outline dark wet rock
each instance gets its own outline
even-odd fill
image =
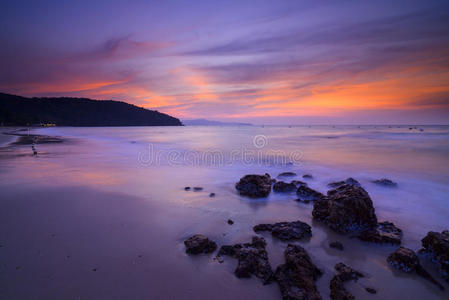
[[[281,173],[277,176],[280,177],[287,177],[296,176],[297,174],[293,172],[284,172],[282,173]]]
[[[215,193],[211,193],[210,192],[209,197],[215,197],[217,195]]]
[[[348,281],[353,280],[357,281],[360,278],[365,276],[361,273],[342,263],[337,263],[334,268],[338,272],[332,279],[330,283],[330,291],[331,291],[330,295],[332,300],[343,300],[356,299],[352,294],[348,292],[344,286],[344,283]]]
[[[440,272],[445,279],[449,282],[449,230],[444,230],[442,233],[429,231],[426,236],[421,240],[423,249],[420,252],[428,253],[432,258],[439,266]]]
[[[328,191],[328,196],[320,200],[314,202],[314,207],[312,213],[314,219],[324,222],[331,228],[337,232],[344,233],[357,231],[374,228],[377,224],[377,219],[373,205],[373,203],[367,192],[361,187],[349,184],[345,184],[333,190]]]
[[[377,292],[377,290],[371,287],[366,287],[365,289],[368,293],[372,294],[376,294]]]
[[[188,191],[192,188],[188,187],[185,187],[184,190],[186,191]]]
[[[200,234],[196,234],[184,241],[184,243],[186,247],[186,253],[191,254],[211,253],[211,252],[215,251],[217,247],[216,243],[212,241],[208,238],[205,236]]]
[[[273,186],[273,191],[278,192],[286,193],[295,191],[297,188],[295,184],[293,183],[286,183],[282,181],[277,181]]]
[[[247,175],[241,178],[239,182],[236,185],[236,189],[239,191],[240,195],[248,196],[254,198],[263,197],[267,197],[271,190],[271,179],[270,175],[266,173],[265,175]]]
[[[304,174],[302,177],[305,179],[313,179],[313,176],[310,174]]]
[[[201,187],[194,187],[193,190],[196,191],[201,191],[204,189]]]
[[[245,278],[254,275],[262,280],[264,284],[270,283],[275,277],[268,259],[268,255],[266,249],[266,243],[264,239],[260,237],[254,236],[251,243],[228,245],[221,246],[217,256],[229,256],[238,259],[238,265],[234,273],[239,278]]]
[[[276,183],[278,181],[274,178],[272,178],[271,181],[272,184]]]
[[[351,177],[343,181],[339,181],[330,183],[329,182],[328,187],[335,188],[337,188],[341,186],[346,184],[358,186],[361,186],[359,182],[353,178]]]
[[[380,179],[372,181],[374,183],[378,185],[384,186],[387,187],[397,187],[397,183],[390,180],[391,179],[382,178],[384,179]]]
[[[298,180],[295,180],[291,181],[291,183],[296,185],[297,187],[301,186],[305,186],[309,185],[305,182]]]
[[[234,221],[230,219],[229,218],[227,222],[229,225],[233,225],[234,223]]]
[[[343,251],[344,249],[344,247],[342,243],[337,241],[329,243],[329,247],[337,249]]]
[[[296,221],[292,222],[281,222],[273,224],[260,224],[253,227],[254,232],[266,231],[270,231],[273,236],[285,241],[290,240],[295,240],[301,239],[305,237],[311,237],[312,233],[311,228],[308,224],[300,221]]]
[[[300,200],[305,201],[303,200],[316,201],[321,200],[325,198],[325,196],[321,193],[306,186],[299,186],[296,192],[297,195]]]
[[[298,299],[306,300],[318,300],[322,299],[316,286],[315,282],[322,273],[314,264],[305,249],[298,245],[289,244],[284,253],[285,263],[277,267],[275,272],[275,276],[280,288],[283,300],[290,300]]]
[[[445,288],[431,276],[421,265],[418,257],[414,251],[410,249],[403,247],[399,247],[396,251],[392,253],[388,256],[387,261],[390,265],[397,269],[401,270],[408,273],[416,272],[420,276],[433,283],[438,286],[442,291]]]
[[[376,228],[369,229],[364,231],[360,233],[359,238],[364,241],[379,243],[401,244],[402,234],[402,230],[397,227],[391,222],[386,221],[384,222],[379,222]]]

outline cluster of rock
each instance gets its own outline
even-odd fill
[[[205,236],[200,234],[196,234],[184,241],[184,243],[186,247],[186,252],[190,254],[210,253],[215,251],[217,247],[216,243]]]
[[[330,284],[330,290],[331,294],[330,295],[332,300],[345,300],[356,299],[352,294],[348,292],[344,286],[344,283],[348,281],[353,280],[357,281],[360,278],[365,276],[361,273],[342,263],[337,263],[334,268],[337,272],[335,276],[331,279]]]
[[[260,224],[253,227],[254,232],[269,231],[273,236],[285,241],[292,240],[298,240],[303,238],[312,236],[311,226],[306,223],[300,221],[296,221],[292,222],[281,222],[273,224]]]

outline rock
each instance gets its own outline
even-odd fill
[[[306,186],[300,185],[296,192],[300,200],[304,201],[306,200],[313,201],[317,201],[325,198],[325,196],[321,193]]]
[[[274,178],[272,178],[271,181],[272,184],[276,183],[278,181]]]
[[[234,223],[234,221],[230,219],[229,218],[227,222],[229,225],[233,225]]]
[[[378,185],[384,186],[387,187],[397,187],[397,183],[385,178],[381,179],[380,179],[372,181],[374,183]]]
[[[251,277],[251,275],[254,275],[262,280],[264,284],[270,283],[275,277],[268,259],[268,255],[266,249],[266,243],[264,239],[260,237],[254,236],[251,243],[240,244],[236,244],[232,246],[228,245],[223,245],[220,249],[217,256],[229,256],[238,259],[238,265],[234,273],[239,278]]]
[[[371,287],[366,287],[365,289],[368,293],[372,294],[376,294],[377,292],[377,290]]]
[[[298,180],[295,180],[291,181],[291,183],[296,185],[297,187],[300,186],[305,186],[309,185],[305,182]]]
[[[201,187],[194,187],[193,190],[196,191],[200,191],[204,189]]]
[[[215,197],[217,195],[215,193],[211,193],[210,192],[209,197]]]
[[[210,240],[206,236],[198,234],[196,234],[184,241],[184,243],[186,247],[186,253],[191,254],[211,253],[215,251],[217,247],[216,243]]]
[[[316,286],[315,282],[322,273],[314,264],[305,249],[298,245],[289,244],[284,253],[285,263],[277,267],[275,274],[276,280],[280,288],[283,300],[301,299],[306,300],[318,300],[322,299]]]
[[[449,283],[449,230],[445,230],[440,233],[431,231],[427,233],[426,237],[421,240],[423,248],[421,251],[422,252],[430,254],[435,262],[438,264],[442,277],[446,279]]]
[[[271,179],[270,175],[266,173],[265,175],[247,175],[241,178],[239,182],[236,185],[236,189],[239,191],[240,195],[248,196],[254,198],[263,197],[267,197],[271,190]]]
[[[287,177],[296,176],[297,174],[293,172],[284,172],[282,173],[281,173],[277,176],[280,177]]]
[[[348,292],[344,286],[344,282],[351,280],[357,281],[360,277],[364,277],[364,275],[348,266],[342,263],[337,263],[334,268],[338,272],[332,279],[330,283],[330,291],[331,291],[330,295],[332,300],[343,300],[356,299],[352,294]]]
[[[401,270],[407,273],[410,273],[416,271],[417,274],[422,277],[436,285],[442,290],[445,288],[438,282],[420,265],[419,258],[413,250],[403,247],[399,247],[397,250],[388,256],[387,261],[390,265],[397,269]]]
[[[359,182],[351,177],[343,181],[333,182],[328,184],[328,187],[335,188],[337,188],[343,185],[348,184],[357,186],[361,186]]]
[[[188,191],[192,188],[188,187],[185,187],[184,190],[186,191]]]
[[[337,249],[341,251],[345,250],[344,249],[344,247],[342,243],[337,241],[329,243],[329,247]]]
[[[373,203],[367,192],[361,187],[349,184],[345,184],[333,190],[328,191],[327,197],[314,202],[314,207],[312,213],[314,219],[324,222],[331,228],[337,232],[344,233],[370,229],[377,226],[377,219],[373,205]]]
[[[310,174],[306,174],[302,176],[304,179],[313,179],[313,176]]]
[[[379,222],[376,228],[366,230],[360,233],[359,238],[361,240],[370,242],[381,243],[401,244],[402,234],[402,230],[398,228],[391,222],[386,221],[384,222]]]
[[[286,183],[282,181],[277,181],[273,186],[273,191],[278,192],[286,193],[294,191],[297,189],[296,185],[293,183]]]
[[[270,231],[273,236],[285,241],[290,240],[296,240],[301,239],[305,237],[311,237],[312,233],[311,228],[308,224],[300,221],[296,221],[292,222],[281,222],[273,224],[260,224],[253,227],[254,232],[266,231]]]

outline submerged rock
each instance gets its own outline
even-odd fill
[[[343,181],[339,181],[330,183],[329,182],[328,187],[335,188],[337,188],[343,185],[348,184],[357,186],[361,186],[359,182],[353,178],[351,177]]]
[[[263,197],[267,197],[271,190],[271,176],[267,173],[264,175],[247,175],[241,178],[239,182],[236,185],[236,189],[239,191],[240,195],[248,196],[254,198]]]
[[[186,247],[186,253],[191,254],[211,253],[212,252],[216,250],[217,246],[215,242],[210,240],[205,236],[200,234],[196,234],[184,241],[184,243]]]
[[[360,278],[365,276],[361,273],[342,263],[338,263],[334,267],[337,273],[330,282],[330,291],[331,291],[330,295],[332,300],[343,300],[356,299],[352,294],[348,292],[344,286],[344,282],[352,280],[356,281]]]
[[[201,187],[194,187],[193,190],[196,191],[201,191],[204,189]]]
[[[264,284],[270,283],[275,277],[268,259],[268,255],[266,249],[266,243],[264,239],[260,237],[254,236],[251,243],[239,244],[222,246],[219,251],[217,257],[226,255],[238,259],[238,265],[234,273],[239,278],[251,277],[251,275],[254,275],[262,280]]]
[[[295,184],[293,183],[286,183],[282,181],[277,181],[273,186],[273,191],[277,192],[281,192],[285,193],[295,191],[297,188]]]
[[[277,267],[275,272],[275,276],[280,288],[283,300],[301,299],[308,300],[318,300],[322,299],[316,286],[315,282],[322,273],[314,264],[305,249],[298,245],[289,244],[284,253],[285,263]]]
[[[376,294],[377,292],[377,290],[371,287],[366,287],[365,289],[368,293],[372,294]]]
[[[300,221],[296,221],[292,222],[281,222],[273,224],[260,224],[253,227],[254,232],[266,231],[270,231],[273,236],[285,241],[290,240],[296,240],[301,239],[305,237],[311,237],[312,233],[311,228],[308,224]]]
[[[313,179],[313,176],[310,174],[304,174],[302,177],[305,179]]]
[[[185,187],[184,190],[186,191],[188,191],[192,188],[188,187]]]
[[[420,264],[419,259],[415,252],[413,250],[403,247],[399,247],[396,251],[392,253],[388,256],[387,261],[390,265],[397,269],[401,270],[407,273],[416,272],[420,276],[428,280],[438,286],[442,291],[445,288],[431,276]]]
[[[284,172],[282,173],[281,173],[277,176],[280,177],[287,177],[296,176],[297,174],[293,172]]]
[[[440,233],[431,231],[427,233],[426,237],[421,240],[423,249],[420,251],[431,255],[433,259],[438,265],[443,278],[445,278],[449,283],[449,230],[445,230]]]
[[[381,179],[380,179],[372,181],[374,183],[378,185],[379,185],[387,187],[397,187],[397,183],[390,180],[390,179],[383,178]]]
[[[337,232],[344,233],[374,228],[377,224],[377,219],[373,205],[373,203],[367,192],[360,186],[345,184],[333,190],[328,191],[327,197],[314,202],[314,207],[312,213],[314,219],[324,222],[331,228]]]
[[[325,196],[321,193],[306,186],[302,186],[304,185],[300,186],[299,187],[296,192],[300,200],[304,201],[308,200],[309,201],[316,201],[321,200],[325,198]]]
[[[401,244],[402,234],[402,230],[397,227],[391,222],[386,221],[384,222],[379,222],[376,228],[369,229],[364,231],[359,234],[359,239],[365,241],[378,243],[382,243]]]
[[[229,225],[233,225],[234,223],[234,221],[230,219],[229,218],[227,222]]]
[[[345,250],[344,249],[344,247],[342,243],[337,241],[329,243],[329,247],[337,249],[341,251]]]
[[[210,192],[209,197],[215,197],[217,195],[215,193],[211,193]]]

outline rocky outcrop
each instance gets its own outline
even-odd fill
[[[332,188],[337,188],[343,185],[348,184],[357,186],[361,186],[359,182],[353,178],[351,177],[343,181],[339,181],[330,183],[327,185]]]
[[[380,185],[386,187],[397,187],[397,183],[392,181],[392,180],[384,178],[380,179],[372,181],[374,183],[378,185]]]
[[[253,198],[266,197],[268,196],[271,190],[271,176],[267,173],[264,175],[247,175],[241,178],[239,182],[236,185],[236,189],[239,191],[240,195],[248,196]]]
[[[321,193],[306,186],[300,185],[296,192],[299,200],[302,201],[316,201],[321,200],[325,198],[325,196]]]
[[[244,278],[251,277],[252,274],[261,279],[264,284],[270,283],[275,277],[268,259],[268,255],[266,249],[265,250],[266,244],[265,239],[260,237],[254,236],[251,243],[228,245],[222,246],[219,251],[217,257],[228,256],[238,259],[238,265],[234,273],[239,278]]]
[[[286,183],[282,181],[277,181],[273,186],[273,191],[278,192],[286,193],[295,191],[297,188],[295,184],[293,183]]]
[[[421,240],[423,249],[419,252],[427,253],[431,256],[434,261],[438,264],[440,271],[443,277],[449,282],[449,230],[445,230],[440,233],[438,232],[430,232]]]
[[[297,187],[302,186],[307,186],[307,183],[299,180],[292,180],[291,183],[295,184]]]
[[[415,252],[413,250],[403,247],[399,247],[396,251],[392,253],[388,256],[387,261],[390,265],[397,269],[401,270],[408,273],[416,272],[420,276],[428,280],[438,286],[442,291],[445,288],[431,276],[420,264],[419,259]]]
[[[311,237],[312,233],[311,228],[308,224],[300,221],[296,221],[292,222],[281,222],[273,224],[260,224],[253,227],[254,232],[266,231],[270,231],[273,236],[285,241],[290,240],[297,240],[301,239],[305,237]]]
[[[330,295],[332,300],[343,300],[356,299],[352,294],[348,292],[344,286],[344,283],[348,281],[353,280],[357,281],[360,278],[365,276],[361,273],[342,263],[337,263],[334,268],[338,272],[332,279],[330,283],[330,289],[331,293]]]
[[[401,244],[402,234],[402,230],[397,227],[391,222],[386,221],[384,222],[379,222],[377,226],[374,228],[366,230],[360,233],[359,238],[364,241],[379,243]]]
[[[296,176],[297,174],[293,172],[285,172],[281,173],[277,176],[280,177],[289,177]]]
[[[312,214],[315,219],[326,223],[329,227],[338,232],[343,233],[351,232],[369,229],[373,228],[377,226],[377,219],[373,205],[373,203],[367,192],[362,187],[349,184],[344,184],[336,189],[328,191],[328,195],[323,199],[315,202]]]
[[[184,243],[186,247],[186,253],[191,254],[211,253],[215,251],[217,247],[216,243],[205,236],[200,234],[196,234],[184,241]]]
[[[315,282],[322,273],[315,265],[312,261],[306,250],[298,245],[289,244],[284,253],[285,263],[277,267],[275,273],[276,281],[278,282],[283,299],[286,300],[300,299],[305,300],[318,300],[322,299],[317,289]]]

